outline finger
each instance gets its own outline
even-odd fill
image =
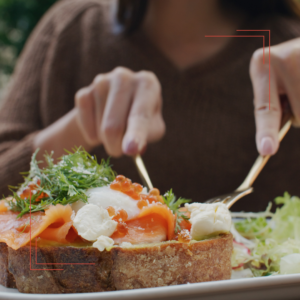
[[[274,69],[271,66],[270,77],[270,92],[269,89],[269,64],[263,64],[263,53],[259,50],[255,52],[252,58],[250,68],[250,73],[254,91],[255,120],[256,124],[256,138],[257,148],[261,155],[273,155],[277,151],[279,146],[278,135],[281,119],[281,110],[278,91]],[[269,103],[269,91],[270,93],[270,106]]]
[[[101,74],[96,77],[93,83],[93,94],[95,114],[95,124],[96,128],[97,136],[100,141],[102,141],[101,131],[101,127],[103,114],[105,107],[108,93],[110,84],[108,77],[106,74]]]
[[[110,88],[107,99],[102,119],[101,130],[101,134],[104,145],[106,150],[108,154],[112,156],[117,157],[122,155],[122,140],[125,132],[127,120],[131,104],[133,97],[134,89],[133,72],[127,69],[123,68],[117,68],[110,74]]]
[[[160,94],[159,96],[159,100],[153,116],[150,121],[149,130],[148,135],[147,142],[155,142],[161,139],[165,133],[166,129],[165,123],[163,119],[162,112],[162,99]]]
[[[299,83],[300,77],[300,73],[298,65],[299,65],[299,48],[297,53],[291,52],[286,59],[278,59],[278,63],[275,64],[276,72],[280,78],[280,83],[282,87],[283,92],[287,95],[288,101],[288,105],[287,111],[290,115],[289,107],[292,112],[293,116],[293,124],[300,127],[300,87]],[[280,47],[278,50],[280,51]]]
[[[91,86],[82,89],[77,92],[75,98],[75,103],[77,110],[77,117],[78,125],[84,137],[88,144],[92,146],[99,144],[99,141],[95,124],[96,115],[95,117],[95,103],[94,103],[92,87]]]
[[[146,146],[150,130],[150,125],[154,125],[151,120],[155,114],[160,100],[161,102],[161,90],[159,82],[153,74],[149,72],[138,72],[135,78],[137,85],[136,91],[131,109],[128,117],[126,133],[125,134],[122,145],[123,152],[128,155],[133,155],[141,152],[144,147]],[[162,136],[162,132],[152,133],[152,138]]]

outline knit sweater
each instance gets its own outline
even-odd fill
[[[74,94],[81,88],[90,84],[97,74],[111,72],[116,66],[124,66],[134,71],[149,70],[155,73],[162,85],[163,103],[163,115],[167,130],[163,140],[149,145],[144,156],[144,161],[154,185],[163,193],[172,187],[175,194],[199,202],[233,190],[240,185],[258,155],[255,143],[255,127],[253,109],[253,95],[249,72],[249,62],[254,51],[262,46],[262,38],[232,38],[224,49],[209,59],[185,70],[181,71],[157,49],[141,29],[129,36],[122,35],[113,21],[112,1],[96,0],[64,0],[59,2],[49,11],[36,28],[28,42],[20,58],[0,111],[0,194],[8,195],[8,185],[16,185],[24,180],[19,173],[29,170],[31,156],[34,151],[33,140],[36,134],[63,116],[74,107]],[[300,195],[299,173],[300,169],[300,131],[293,128],[281,144],[279,151],[269,162],[255,183],[255,193],[242,200],[232,208],[238,210],[264,210],[268,202],[285,191]],[[298,20],[285,18],[278,16],[267,16],[254,20],[248,20],[238,29],[271,29],[272,46],[300,35],[300,24]],[[124,156],[118,159],[110,159],[117,173],[122,174],[136,182],[140,180],[132,158]],[[98,159],[107,158],[104,148],[100,146],[92,151]]]

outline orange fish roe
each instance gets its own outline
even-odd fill
[[[140,198],[140,194],[143,189],[143,188],[141,185],[136,183],[132,184],[131,180],[121,175],[118,175],[115,179],[110,185],[110,187],[111,189],[119,191],[127,195],[136,200],[139,200]]]
[[[37,192],[38,186],[40,186],[40,179],[38,179],[36,183],[32,182],[23,190],[20,196],[21,199],[27,199],[29,198]],[[35,200],[37,202],[41,200],[42,198],[46,198],[49,197],[46,193],[42,192]]]
[[[121,222],[117,224],[117,227],[114,233],[114,236],[118,238],[124,237],[128,232],[128,227],[126,223],[122,222]]]
[[[141,185],[137,183],[132,183],[131,180],[122,175],[118,175],[115,179],[110,185],[110,188],[117,191],[121,192],[127,195],[136,200],[143,200],[147,201],[148,199],[147,205],[152,203],[156,203],[158,202],[163,203],[162,197],[160,196],[160,192],[158,189],[154,188],[150,190],[149,194],[141,194],[141,193],[143,189],[142,185]],[[139,203],[140,207],[146,206],[144,201]]]
[[[123,222],[127,221],[128,217],[128,216],[127,212],[123,209],[121,209],[117,211],[112,219],[115,221],[119,222]]]
[[[112,207],[110,206],[105,209],[107,210],[110,217],[112,217],[112,221],[113,220],[120,223],[120,222],[124,222],[127,221],[128,217],[128,216],[127,212],[123,209],[117,211]]]
[[[8,206],[9,207],[6,201],[10,201],[13,199],[11,198],[5,198],[7,199],[0,200],[0,213],[5,212],[9,211],[8,210]]]
[[[114,208],[110,206],[105,209],[108,211],[110,217],[114,216],[116,213]]]
[[[191,237],[189,231],[185,229],[183,230],[181,230],[178,236],[178,241],[183,243],[187,243],[191,241]]]
[[[139,200],[137,204],[138,208],[141,209],[144,207],[148,206],[148,201],[146,200]]]
[[[25,188],[22,192],[20,196],[21,199],[26,199],[28,198],[32,195],[31,190],[30,188]]]

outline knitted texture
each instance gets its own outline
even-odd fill
[[[128,37],[118,33],[112,21],[111,1],[91,0],[65,0],[58,2],[44,17],[31,36],[20,58],[0,111],[0,194],[8,194],[8,185],[16,185],[22,182],[21,172],[28,171],[30,159],[33,152],[33,138],[38,131],[42,130],[64,115],[74,107],[74,96],[77,90],[90,84],[97,74],[109,72],[118,66],[128,67],[134,71],[149,70],[156,74],[162,85],[163,101],[163,114],[167,129],[166,136],[159,142],[149,145],[144,156],[144,160],[154,185],[163,193],[172,187],[176,195],[190,198],[194,201],[203,201],[211,197],[234,190],[243,180],[258,155],[255,143],[255,127],[253,109],[253,95],[249,72],[249,62],[254,51],[262,46],[262,38],[235,38],[229,41],[225,48],[209,59],[183,71],[178,70],[175,65],[162,54],[140,30]],[[293,128],[282,143],[278,154],[272,158],[255,184],[255,193],[234,206],[234,209],[264,210],[268,201],[286,191],[300,195],[299,172],[300,132]],[[300,21],[293,19],[287,19],[276,15],[247,21],[239,29],[270,29],[272,34],[271,45],[277,44],[296,37],[300,35]],[[117,159],[111,159],[114,169],[135,181],[140,181],[132,159],[128,156]],[[99,159],[108,157],[101,146],[92,151]]]

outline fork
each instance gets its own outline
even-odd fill
[[[232,205],[245,196],[253,192],[253,188],[252,186],[254,182],[266,164],[270,157],[270,155],[263,156],[259,155],[244,181],[236,190],[230,193],[215,197],[208,200],[204,203],[216,203],[220,202],[225,204],[229,210]],[[143,161],[139,154],[133,157],[134,161],[140,176],[144,184],[149,190],[153,188],[153,186]],[[290,117],[281,129],[279,133],[279,141],[281,142],[284,137],[290,129],[292,123],[292,119]]]
[[[260,173],[266,164],[270,157],[270,155],[263,156],[259,155],[242,184],[234,191],[230,193],[215,197],[208,200],[204,203],[220,203],[218,202],[224,203],[229,210],[232,205],[245,196],[253,192],[253,188],[252,186],[257,177]],[[291,117],[284,125],[281,129],[279,133],[279,140],[280,143],[289,130],[292,124]]]
[[[141,179],[143,183],[148,189],[149,190],[153,189],[153,186],[149,176],[146,168],[143,161],[141,156],[139,154],[135,156],[134,155],[133,159],[136,166]]]

